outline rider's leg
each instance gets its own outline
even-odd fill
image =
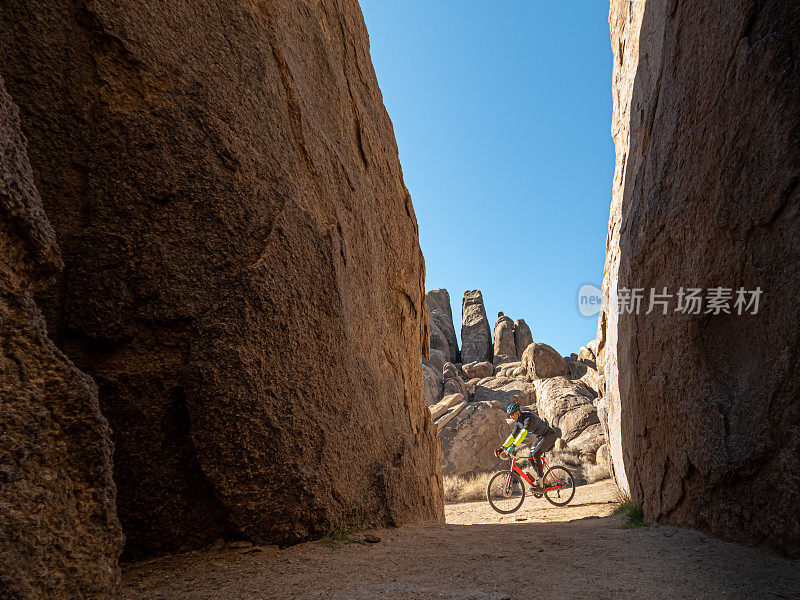
[[[558,437],[554,432],[539,439],[532,449],[532,455],[535,457],[533,462],[539,479],[539,483],[541,486],[542,470],[541,456],[546,452],[553,448]]]

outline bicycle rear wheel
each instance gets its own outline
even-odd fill
[[[563,506],[569,503],[574,496],[575,490],[575,482],[571,473],[565,468],[561,466],[556,466],[549,469],[543,478],[544,488],[556,488],[546,491],[544,494],[546,499],[552,504],[558,506]]]
[[[497,512],[504,514],[512,513],[519,509],[524,500],[525,494],[525,487],[521,478],[516,472],[509,470],[504,470],[498,472],[492,477],[487,485],[487,499],[491,507]]]

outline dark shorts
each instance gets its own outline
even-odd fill
[[[541,463],[539,459],[543,454],[553,448],[558,437],[557,433],[553,432],[540,438],[531,448],[531,453],[534,458],[533,463],[534,468],[536,469],[537,475],[541,476]]]

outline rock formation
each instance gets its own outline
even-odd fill
[[[445,476],[455,475],[467,477],[494,470],[498,462],[493,452],[507,435],[510,427],[507,423],[504,407],[498,402],[473,402],[465,407],[441,429],[440,436],[442,451],[442,469]]]
[[[491,361],[493,357],[492,338],[481,292],[477,289],[464,292],[462,307],[462,318],[461,339],[462,343],[461,358],[464,364],[472,362]]]
[[[438,441],[425,404],[419,356],[427,352],[428,318],[424,300],[424,266],[412,203],[403,181],[391,126],[370,60],[367,32],[356,0],[306,4],[283,0],[228,3],[199,0],[189,5],[158,2],[19,0],[0,10],[0,46],[8,86],[23,113],[31,161],[47,212],[63,245],[67,269],[42,300],[53,337],[68,356],[98,382],[101,407],[113,429],[118,506],[130,557],[200,545],[233,534],[261,542],[291,543],[317,536],[336,524],[383,525],[443,518]]]
[[[427,363],[436,369],[437,371],[442,372],[444,368],[444,365],[448,362],[446,353],[442,351],[435,349],[431,349],[429,358]]]
[[[457,368],[451,363],[445,363],[443,371],[443,392],[445,396],[451,394],[459,393],[464,395],[466,397],[468,394],[465,383],[458,374]]]
[[[587,388],[580,384],[559,376],[536,380],[533,384],[535,388],[537,409],[540,417],[547,420],[553,427],[558,428],[561,438],[568,444],[580,436],[588,427],[599,424],[597,413],[592,401],[594,396]],[[602,436],[602,431],[597,432]]]
[[[431,325],[436,325],[445,339],[447,346],[447,361],[454,363],[460,362],[460,354],[458,346],[458,342],[455,331],[449,293],[446,289],[435,289],[427,292],[425,296]],[[438,345],[436,349],[445,350],[445,348],[440,348]]]
[[[443,363],[450,361],[450,352],[447,340],[440,328],[433,320],[429,318],[430,344],[430,350],[437,353],[443,359]]]
[[[115,490],[112,480],[110,432],[106,421],[100,414],[95,383],[77,369],[49,340],[44,321],[32,297],[62,265],[55,235],[44,212],[34,181],[19,124],[18,113],[0,78],[0,269],[0,488],[0,595],[4,598],[113,598],[119,577],[117,559],[122,548],[122,535],[115,509]]]
[[[553,348],[547,344],[541,343],[533,343],[526,348],[522,356],[522,362],[526,367],[528,379],[532,381],[538,379],[567,375],[566,363],[563,357]]]
[[[502,313],[500,313],[497,318],[494,330],[494,355],[510,355],[519,358],[517,353],[514,332],[514,322]]]
[[[431,366],[427,364],[422,364],[423,376],[423,386],[425,402],[428,407],[435,404],[442,398],[443,390],[443,375]]]
[[[493,374],[493,364],[487,361],[475,362],[465,364],[461,367],[468,379],[488,377]]]
[[[480,402],[481,401],[500,402],[504,408],[513,402],[517,402],[524,406],[535,402],[535,389],[532,383],[519,379],[515,379],[500,377],[496,377],[480,382],[475,386],[473,394],[474,401]]]
[[[516,349],[515,354],[517,357],[521,357],[525,349],[533,342],[533,338],[531,330],[523,318],[514,320],[514,340]]]
[[[797,269],[800,259],[800,149],[797,124],[800,120],[800,4],[791,0],[763,3],[648,0],[634,3],[611,0],[610,23],[615,60],[613,131],[617,154],[603,290],[613,298],[626,288],[671,292],[673,310],[618,314],[612,310],[600,316],[596,357],[605,375],[611,460],[618,484],[643,506],[646,519],[701,528],[729,538],[751,542],[762,541],[790,554],[800,555],[800,363],[797,359],[800,331],[796,302],[800,289]],[[678,290],[687,286],[700,289],[729,288],[732,296],[727,312],[675,313]],[[737,289],[764,291],[757,314],[735,309]]]

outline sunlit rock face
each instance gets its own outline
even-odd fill
[[[459,363],[460,353],[458,346],[458,342],[455,331],[449,293],[446,289],[436,289],[427,292],[425,296],[432,330],[434,325],[438,328],[445,341],[436,347],[447,354],[447,362]],[[431,348],[434,349],[433,338],[433,333],[431,336]]]
[[[461,359],[464,364],[472,362],[492,361],[493,355],[492,335],[481,292],[477,290],[469,290],[464,292],[462,303],[462,317],[461,338],[462,342]]]
[[[737,540],[763,542],[789,553],[800,554],[800,372],[797,349],[800,344],[800,322],[797,318],[800,209],[800,101],[800,5],[788,0],[757,4],[751,2],[655,1],[611,1],[611,38],[615,55],[613,132],[617,155],[603,288],[613,296],[619,290],[639,288],[677,294],[680,288],[734,288],[729,313],[681,314],[674,296],[666,316],[660,307],[646,315],[647,298],[639,314],[601,314],[597,358],[605,376],[610,450],[614,474],[620,487],[643,505],[647,518],[706,529]],[[758,313],[737,314],[736,290],[763,290]]]
[[[384,525],[443,519],[439,445],[424,399],[419,356],[427,355],[428,319],[424,298],[424,265],[413,206],[403,182],[394,136],[371,63],[367,31],[356,0],[312,3],[267,0],[192,3],[22,0],[0,10],[0,48],[10,88],[22,110],[30,154],[46,210],[63,245],[65,274],[41,297],[49,327],[66,354],[97,380],[102,410],[112,424],[119,513],[126,532],[128,557],[200,546],[224,535],[285,544],[312,538],[337,525]]]
[[[117,559],[122,548],[122,535],[114,504],[115,492],[112,477],[110,431],[99,410],[96,384],[78,369],[53,345],[33,296],[63,266],[55,235],[46,216],[34,181],[19,123],[18,111],[0,78],[0,595],[4,598],[113,598],[120,578]]]

